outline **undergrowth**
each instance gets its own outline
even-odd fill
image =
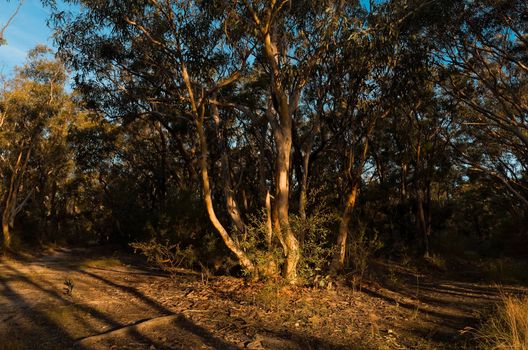
[[[348,245],[348,252],[346,264],[352,270],[350,274],[351,283],[354,290],[359,287],[364,277],[368,267],[369,262],[373,255],[383,247],[383,242],[381,241],[376,233],[370,237],[367,234],[367,228],[365,224],[359,221],[356,229],[351,236]]]

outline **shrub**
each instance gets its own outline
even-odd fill
[[[314,208],[311,214],[304,221],[301,217],[294,215],[290,217],[292,228],[300,237],[301,251],[301,258],[299,264],[299,276],[309,284],[322,287],[327,287],[327,284],[323,282],[328,280],[325,276],[334,253],[335,247],[334,245],[332,228],[336,226],[339,220],[339,215],[326,207],[321,205]]]
[[[272,245],[272,247],[268,247],[266,241],[267,229],[264,210],[261,214],[251,216],[248,218],[245,232],[236,234],[235,238],[241,248],[247,255],[250,260],[255,264],[260,277],[267,278],[276,278],[279,273],[278,267],[284,262],[284,256],[280,248],[276,245]]]
[[[179,244],[172,244],[166,241],[163,244],[155,239],[151,239],[149,242],[139,242],[131,243],[130,245],[136,253],[138,251],[147,258],[148,262],[169,273],[172,274],[179,268],[183,267],[190,268],[196,261],[196,255],[191,246],[181,249]]]
[[[301,249],[301,257],[298,267],[299,276],[308,284],[320,286],[326,279],[324,277],[334,251],[333,241],[329,241],[333,237],[332,228],[339,220],[338,215],[322,206],[317,206],[305,220],[296,215],[290,215],[290,222],[291,228],[298,236]],[[264,212],[258,216],[253,216],[248,219],[245,232],[236,234],[236,241],[248,256],[255,264],[261,277],[267,278],[278,276],[278,267],[284,263],[284,253],[281,246],[275,241],[271,248],[267,246],[266,239],[267,230]]]

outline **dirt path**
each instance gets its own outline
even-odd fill
[[[387,284],[373,283],[364,285],[361,292],[354,292],[348,287],[338,287],[331,290],[318,290],[269,284],[246,284],[243,280],[227,277],[208,279],[192,275],[172,278],[130,265],[127,259],[97,256],[91,251],[62,249],[38,258],[24,259],[1,259],[0,264],[0,349],[280,349],[431,349],[460,348],[469,339],[458,332],[466,327],[474,326],[482,311],[494,304],[499,294],[499,288],[489,285],[448,281],[433,281],[424,276],[400,273],[402,279],[391,287]],[[522,290],[502,287],[502,291],[516,293]],[[65,286],[68,280],[73,288]]]

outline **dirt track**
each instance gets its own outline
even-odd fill
[[[481,314],[498,300],[499,289],[489,285],[451,281],[432,281],[425,276],[400,271],[402,278],[396,289],[376,283],[365,284],[360,293],[343,286],[332,290],[315,290],[306,288],[277,286],[270,284],[246,284],[243,280],[227,277],[204,279],[198,275],[183,275],[173,279],[159,273],[130,265],[128,260],[96,256],[88,250],[60,249],[37,258],[15,259],[1,259],[0,267],[0,349],[274,349],[427,349],[462,348],[471,338],[459,332],[465,328],[475,326]],[[516,293],[521,290],[502,287],[501,291]],[[73,288],[69,294],[66,280],[73,282]]]

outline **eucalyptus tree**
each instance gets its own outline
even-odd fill
[[[3,242],[5,247],[9,248],[11,244],[11,234],[10,229],[14,226],[15,218],[29,201],[37,187],[31,178],[37,170],[33,161],[36,155],[46,142],[51,142],[55,133],[57,120],[72,112],[71,104],[64,90],[66,74],[63,64],[58,60],[48,58],[49,50],[43,46],[38,46],[29,52],[27,63],[18,69],[14,78],[5,83],[0,102],[0,141],[2,145],[0,152],[2,172],[2,185],[0,189],[2,212],[2,220]]]
[[[461,161],[476,171],[480,171],[494,179],[510,192],[524,208],[528,208],[528,197],[526,177],[527,171],[528,147],[528,99],[528,42],[526,38],[528,19],[528,4],[524,1],[497,1],[491,0],[479,2],[462,2],[454,8],[452,19],[436,37],[441,46],[438,55],[438,62],[444,78],[442,87],[446,96],[458,106],[457,131],[453,135],[455,148]]]
[[[338,54],[336,34],[343,29],[358,6],[357,2],[304,1],[295,3],[284,1],[242,1],[234,7],[240,21],[248,26],[248,36],[257,46],[261,55],[256,56],[265,67],[268,77],[270,106],[267,115],[272,129],[275,148],[275,199],[274,204],[277,217],[277,234],[283,237],[286,259],[284,274],[287,279],[295,281],[297,272],[297,265],[301,254],[297,233],[292,231],[289,221],[289,204],[291,188],[290,179],[294,121],[300,105],[303,101],[303,93],[316,68],[320,66],[329,53]],[[301,182],[301,213],[302,213],[307,179],[303,178]],[[318,114],[318,110],[307,116],[312,118]],[[307,171],[306,165],[304,171],[305,175]]]

